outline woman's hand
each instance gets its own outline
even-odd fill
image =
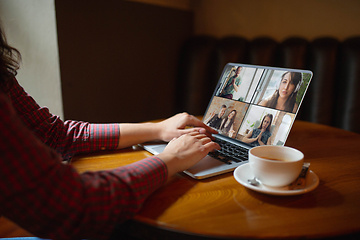
[[[189,168],[198,162],[206,156],[210,152],[216,149],[220,150],[220,146],[214,142],[200,129],[200,131],[193,131],[189,133],[181,135],[181,136],[170,141],[166,148],[162,153],[158,154],[158,157],[164,161],[168,168],[169,176],[171,176],[176,173],[183,171]]]
[[[194,116],[187,113],[182,113],[176,115],[161,122],[156,123],[159,130],[159,139],[167,142],[184,134],[192,133],[194,132],[199,133],[201,131],[209,137],[211,137],[211,134],[216,134],[217,131],[208,126]]]
[[[236,132],[232,129],[230,129],[228,133],[228,136],[232,138],[235,133]]]
[[[180,137],[181,135],[193,132],[200,132],[205,134],[212,139],[211,134],[217,133],[217,131],[208,126],[201,121],[195,117],[186,113],[181,113],[163,121],[156,123],[151,122],[145,123],[125,123],[119,124],[120,132],[120,136],[119,141],[118,148],[122,148],[132,146],[132,145],[149,141],[160,140],[168,142],[174,138]]]

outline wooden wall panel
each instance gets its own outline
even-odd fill
[[[136,122],[168,117],[175,113],[175,85],[179,51],[184,41],[190,37],[192,33],[193,17],[190,11],[174,9],[132,2],[113,0],[109,1],[79,0],[75,1],[65,0],[55,0],[56,8],[59,48],[62,89],[65,119],[73,119],[94,122]]]

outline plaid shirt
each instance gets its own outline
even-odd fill
[[[63,122],[56,116],[50,114],[47,108],[41,108],[23,89],[16,80],[8,94],[0,93],[0,213],[35,235],[41,237],[55,239],[69,239],[92,238],[103,239],[109,236],[115,224],[127,220],[138,211],[146,197],[165,182],[167,178],[167,167],[159,158],[151,157],[130,165],[118,168],[110,171],[88,172],[81,174],[77,173],[71,165],[62,164],[62,160],[70,158],[76,153],[93,151],[103,149],[113,149],[117,147],[119,138],[119,128],[117,124],[91,124],[84,122],[69,121]]]

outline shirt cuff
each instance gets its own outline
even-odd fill
[[[90,151],[105,150],[116,149],[118,146],[119,142],[120,132],[119,125],[117,124],[90,124]]]

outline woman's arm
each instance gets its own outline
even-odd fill
[[[269,137],[267,141],[267,144],[265,145],[271,145],[271,137]]]
[[[92,124],[80,121],[64,121],[60,119],[60,117],[51,114],[48,108],[39,106],[35,100],[19,85],[18,81],[14,77],[14,80],[8,95],[15,110],[17,115],[30,131],[39,139],[44,143],[54,149],[61,154],[64,159],[70,159],[74,154],[99,150],[104,149],[114,149],[118,146],[119,134],[119,129],[118,124]]]
[[[197,163],[209,152],[220,147],[204,134],[207,128],[183,129],[185,125],[197,125],[198,121],[194,120],[192,116],[185,114],[166,120],[158,125],[165,128],[160,135],[160,139],[167,139],[177,134],[182,136],[171,141],[163,153],[137,162],[129,165],[106,171],[79,173],[69,164],[61,164],[62,158],[56,151],[44,144],[20,119],[11,102],[5,95],[0,93],[0,151],[3,155],[0,159],[0,215],[5,216],[35,235],[43,238],[72,239],[81,239],[88,238],[101,239],[109,236],[115,224],[127,220],[139,210],[147,196],[160,186],[165,183],[168,177]],[[107,125],[98,125],[99,131]],[[139,136],[140,132],[134,134]],[[190,134],[180,135],[189,132]]]
[[[262,140],[261,142],[261,138],[260,135],[262,135],[262,134],[264,131],[265,130],[261,130],[261,133],[260,132],[258,141],[260,145],[270,145],[271,141],[271,139],[270,141],[271,137],[268,138],[265,144]]]
[[[232,126],[231,125],[230,129],[228,133],[228,136],[232,138],[234,133],[235,133],[234,129],[233,128],[233,123]]]
[[[263,143],[265,142],[261,141],[261,137],[259,137],[258,140],[260,146],[265,145],[269,144],[268,143],[269,141],[269,139],[268,139],[267,143]],[[262,131],[259,135],[259,136],[262,135]]]
[[[261,135],[261,133],[256,137],[255,138],[251,138],[252,134],[253,134],[253,130],[252,130],[241,140],[246,143],[251,143],[257,141]]]
[[[237,92],[239,87],[240,86],[236,84],[234,80],[233,85],[235,92]]]
[[[24,89],[19,84],[15,78],[14,83],[10,92],[11,101],[21,119],[32,132],[42,141],[49,146],[55,149],[62,155],[64,159],[70,159],[74,154],[79,153],[95,151],[105,149],[109,150],[111,149],[128,147],[140,143],[153,140],[158,140],[169,141],[173,138],[189,132],[195,131],[199,128],[206,129],[208,136],[217,132],[203,123],[195,117],[185,113],[179,114],[172,117],[159,123],[144,123],[122,124],[91,124],[86,122],[76,121],[63,121],[57,116],[51,114],[47,108],[40,107],[32,97],[26,93]],[[188,126],[192,126],[197,127],[194,129],[184,129]]]
[[[216,135],[217,131],[208,126],[201,121],[197,118],[193,116],[186,113],[181,113],[163,121],[156,123],[137,123],[119,124],[120,128],[120,136],[118,148],[122,148],[131,146],[135,144],[156,140],[160,140],[168,142],[174,138],[180,137],[181,135],[195,132],[199,132],[200,129],[204,129],[204,133],[210,138],[212,133]]]

